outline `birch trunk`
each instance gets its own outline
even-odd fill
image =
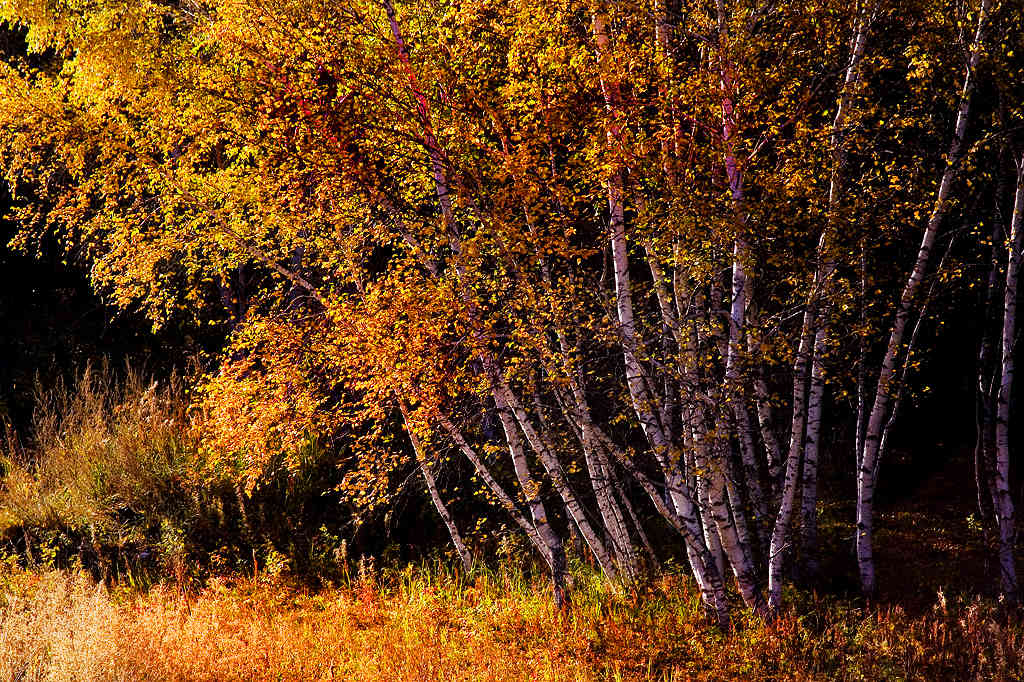
[[[615,286],[615,299],[627,384],[633,406],[646,437],[660,457],[667,456],[668,445],[664,425],[660,423],[653,393],[649,385],[639,357],[640,351],[633,306],[624,213],[624,182],[622,164],[616,161],[606,180],[610,237]],[[620,142],[621,132],[615,119],[619,102],[618,84],[602,79],[601,85],[606,106],[612,118],[606,134],[608,149],[611,154],[620,154],[616,149]],[[593,30],[599,54],[603,60],[608,59],[609,40],[605,18],[599,13],[593,17]]]
[[[735,98],[735,86],[727,55],[728,33],[725,0],[716,0],[718,32],[719,74],[721,81],[721,112],[722,128],[721,139],[724,151],[724,163],[737,233],[734,241],[731,286],[731,301],[728,319],[728,340],[725,372],[726,400],[731,410],[736,433],[740,442],[740,449],[750,501],[755,513],[760,536],[766,541],[768,510],[760,480],[760,474],[746,400],[742,390],[740,372],[740,356],[747,324],[746,314],[752,295],[753,280],[747,269],[751,259],[751,252],[747,238],[748,222],[746,212],[742,170],[735,150],[737,127],[734,102]],[[738,514],[744,514],[741,506],[733,511]]]
[[[702,541],[702,530],[685,480],[681,475],[677,478],[667,478],[668,501],[664,500],[646,477],[638,471],[626,454],[614,444],[607,434],[591,420],[589,410],[572,410],[572,419],[584,419],[588,421],[587,426],[598,447],[621,464],[642,485],[661,515],[683,535],[692,571],[700,587],[707,607],[718,612],[720,606],[727,611],[724,592],[720,592],[724,573],[721,566],[709,571],[707,548]],[[583,424],[576,426],[581,432]]]
[[[465,544],[454,520],[440,495],[432,469],[432,464],[426,454],[421,441],[413,429],[409,419],[408,411],[403,401],[399,403],[400,409],[406,429],[410,439],[419,468],[422,474],[432,501],[438,513],[445,525],[465,571],[469,573],[472,569],[473,563],[472,555]]]
[[[626,511],[627,515],[635,530],[642,546],[647,555],[649,563],[649,568],[657,572],[662,571],[662,565],[638,515],[630,498],[628,491],[619,480],[615,480],[614,485],[617,496],[622,504],[622,508]]]
[[[665,476],[667,488],[676,512],[680,516],[694,519],[690,530],[692,543],[698,541],[700,534],[691,533],[698,528],[693,506],[680,469],[680,458],[669,439],[665,426],[661,421],[657,404],[640,360],[640,346],[633,306],[624,213],[624,173],[621,163],[615,163],[606,180],[609,214],[609,227],[615,287],[615,300],[627,385],[635,414]],[[615,119],[619,101],[619,85],[602,78],[601,85],[606,107],[613,118],[606,133],[608,148],[612,154],[618,154],[616,147],[620,142],[621,132]],[[593,33],[601,60],[609,59],[609,41],[606,18],[597,12],[593,18]],[[757,599],[749,605],[756,607]]]
[[[697,504],[703,529],[705,542],[713,558],[720,573],[725,576],[728,566],[716,524],[711,512],[711,504],[706,477],[706,472],[702,472],[696,478]]]
[[[724,457],[720,457],[714,462],[708,462],[704,456],[703,461],[698,460],[697,466],[705,471],[708,485],[709,512],[715,527],[723,549],[732,567],[738,589],[745,603],[757,615],[767,615],[767,607],[757,581],[756,572],[747,550],[740,536],[737,525],[730,512],[727,497],[727,472],[723,469]]]
[[[794,370],[793,401],[793,414],[790,432],[790,441],[782,490],[782,497],[773,530],[769,552],[768,590],[770,607],[776,609],[781,605],[784,564],[790,540],[790,528],[793,516],[800,466],[803,450],[807,411],[806,405],[808,361],[812,343],[811,322],[813,311],[809,305],[805,310],[800,342]]]
[[[724,573],[718,570],[714,559],[703,541],[701,525],[689,495],[675,495],[671,485],[667,484],[669,494],[666,500],[649,477],[637,468],[631,458],[611,441],[601,430],[597,428],[596,435],[608,454],[622,465],[625,470],[640,484],[657,510],[683,537],[689,561],[706,607],[713,613],[721,626],[726,627],[729,621],[729,608],[723,581]]]
[[[781,445],[775,431],[775,416],[771,401],[771,397],[768,386],[764,378],[763,369],[758,367],[754,379],[755,403],[760,433],[766,450],[769,486],[768,491],[773,507],[776,503],[781,493],[782,465],[783,461]],[[752,342],[748,338],[748,347]]]
[[[970,49],[966,74],[961,92],[954,134],[947,156],[947,162],[918,252],[914,266],[903,290],[879,374],[878,382],[863,444],[863,454],[858,471],[856,550],[862,591],[869,596],[873,595],[876,587],[874,560],[872,548],[873,536],[873,507],[878,459],[882,431],[887,421],[890,401],[904,335],[912,313],[914,301],[924,277],[939,228],[948,209],[948,198],[961,156],[969,116],[971,96],[975,87],[975,74],[982,52],[984,33],[990,7],[990,0],[982,0],[974,39]]]
[[[807,409],[807,420],[806,435],[801,472],[801,519],[802,523],[801,544],[804,574],[803,578],[813,578],[818,572],[817,551],[817,519],[818,463],[825,382],[823,360],[826,332],[826,325],[822,322],[816,331],[811,365],[810,388]]]
[[[499,415],[506,413],[513,417],[525,436],[530,446],[538,455],[556,491],[562,499],[570,515],[604,573],[613,582],[618,579],[619,573],[603,540],[593,528],[582,506],[562,472],[562,468],[550,444],[544,436],[537,431],[521,403],[507,384],[495,374],[494,367],[487,370],[493,381],[493,395],[498,406]]]
[[[977,360],[975,395],[976,423],[976,440],[974,456],[978,512],[981,518],[987,521],[994,517],[992,506],[995,499],[994,479],[991,475],[995,459],[995,430],[994,426],[997,391],[995,384],[996,372],[992,362],[995,349],[997,300],[1000,287],[1000,274],[1001,268],[1000,243],[1005,243],[999,220],[993,222],[991,237],[991,259],[984,311],[981,322],[982,334]],[[1004,186],[996,190],[997,202],[1005,195]]]
[[[570,376],[568,397],[571,401],[571,416],[583,451],[588,473],[605,529],[609,535],[618,566],[630,580],[638,579],[638,560],[636,552],[631,542],[621,507],[616,499],[612,467],[595,434],[596,426],[593,421],[590,408],[582,382],[581,374],[576,367],[568,366],[571,349],[565,330],[556,324],[556,335],[566,374]],[[544,281],[550,292],[553,288],[551,276],[545,260],[541,255]],[[643,536],[643,529],[637,525],[639,532]],[[629,499],[623,498],[627,506]]]
[[[552,569],[552,553],[547,538],[543,537],[534,524],[527,520],[513,500],[462,434],[460,430],[449,420],[445,416],[439,415],[439,422],[452,439],[458,449],[473,466],[477,473],[513,520],[524,532],[547,563]]]
[[[1016,534],[1016,525],[1014,503],[1010,488],[1010,418],[1011,396],[1015,371],[1016,329],[1016,313],[1019,275],[1024,247],[1024,155],[1017,162],[1017,178],[1014,205],[1009,238],[1009,249],[1004,292],[1003,321],[1001,333],[1002,349],[999,387],[996,405],[995,436],[996,452],[994,476],[994,496],[993,505],[999,532],[999,556],[1001,588],[1007,601],[1016,605],[1019,593],[1014,554]]]
[[[582,509],[561,473],[559,464],[546,444],[541,442],[526,414],[509,387],[499,380],[500,372],[493,359],[484,351],[480,359],[492,384],[491,392],[505,427],[507,440],[511,450],[522,450],[514,446],[519,442],[517,430],[504,423],[510,410],[531,446],[540,455],[542,463],[571,515],[606,574],[614,580],[617,574],[602,541],[592,529]],[[455,219],[445,156],[433,130],[428,100],[421,90],[410,60],[406,43],[391,0],[383,0],[398,57],[405,71],[410,88],[417,105],[417,116],[420,120],[422,141],[427,150],[436,193],[451,248],[455,256],[455,270],[460,279],[465,279],[464,266],[458,261],[461,254],[461,236]],[[544,512],[545,524],[536,528],[549,548],[556,604],[560,606],[565,602],[564,585],[559,586],[558,579],[565,576],[558,554],[564,559],[564,548],[558,539],[559,552],[551,551],[550,525]],[[464,290],[463,296],[469,306],[471,319],[476,317],[475,308]]]
[[[830,325],[830,295],[835,263],[832,253],[836,229],[835,222],[841,194],[846,161],[845,130],[856,88],[861,76],[861,68],[867,41],[867,32],[871,19],[869,6],[861,10],[856,20],[850,45],[850,59],[846,69],[832,125],[830,144],[832,163],[829,187],[826,220],[817,248],[818,264],[812,286],[810,306],[812,311],[815,334],[811,355],[810,388],[807,403],[806,441],[804,448],[801,481],[802,544],[805,575],[812,577],[817,573],[817,473],[825,386],[824,377],[824,358]]]
[[[516,423],[507,406],[498,405],[498,414],[503,427],[516,474],[528,506],[534,525],[549,551],[551,556],[552,588],[556,607],[561,608],[566,602],[566,595],[565,591],[568,575],[567,559],[563,542],[550,524],[548,514],[540,494],[540,487],[531,474]]]

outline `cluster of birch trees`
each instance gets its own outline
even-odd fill
[[[355,500],[385,501],[410,453],[462,562],[473,563],[460,485],[494,504],[548,568],[556,604],[571,598],[566,550],[575,535],[610,582],[630,582],[671,552],[684,553],[710,613],[727,623],[732,585],[759,615],[780,605],[786,580],[817,571],[818,463],[826,456],[856,481],[856,559],[864,593],[875,592],[874,498],[891,431],[954,290],[985,290],[978,345],[977,398],[957,396],[979,414],[978,496],[998,535],[1001,591],[1017,600],[1011,413],[1024,195],[1024,66],[1017,0],[818,0],[800,4],[757,0],[529,0],[509,4],[484,0],[101,0],[8,0],[0,11],[25,36],[28,58],[9,58],[0,81],[0,160],[20,203],[23,246],[56,237],[116,305],[146,309],[156,323],[185,318],[227,323],[232,335],[198,398],[211,457],[221,456],[250,487],[258,484],[267,460],[317,431],[352,443],[356,462],[343,483]]]

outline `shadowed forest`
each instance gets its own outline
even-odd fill
[[[714,0],[522,0],[3,0],[0,20],[0,680],[359,680],[1022,679],[1024,666],[1017,508],[1024,502],[1017,310],[1024,239],[1024,11],[1022,0]]]

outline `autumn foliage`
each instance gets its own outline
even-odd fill
[[[18,199],[19,246],[58,243],[114,305],[145,311],[156,326],[183,319],[222,329],[227,342],[197,382],[188,415],[198,470],[231,486],[241,507],[268,479],[302,471],[312,443],[326,443],[346,457],[331,488],[360,514],[388,507],[413,472],[421,478],[462,562],[480,560],[466,537],[487,522],[504,524],[546,569],[556,607],[572,603],[572,546],[616,589],[627,589],[671,555],[687,563],[707,611],[723,627],[736,615],[731,590],[758,616],[783,608],[783,585],[818,571],[819,459],[839,460],[855,494],[857,561],[863,591],[875,593],[874,490],[902,402],[927,389],[917,371],[949,310],[983,290],[978,399],[984,412],[977,468],[983,512],[1000,541],[992,579],[1009,602],[1018,599],[1009,433],[1024,177],[1020,7],[1016,0],[800,3],[531,0],[516,3],[289,0],[7,1],[0,12],[24,36],[26,52],[4,64],[0,85],[0,163]]]

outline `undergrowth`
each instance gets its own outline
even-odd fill
[[[296,457],[302,464],[296,471],[269,470],[256,486],[244,490],[232,471],[210,466],[205,456],[201,421],[193,412],[185,383],[174,375],[159,382],[130,366],[117,370],[105,365],[87,366],[70,381],[36,386],[33,420],[23,437],[7,427],[0,443],[0,555],[27,567],[87,568],[95,578],[144,585],[166,577],[199,583],[209,575],[230,571],[251,572],[258,566],[333,578],[339,541],[336,525],[346,520],[334,488],[338,470],[334,452],[310,441]]]
[[[0,680],[644,680],[797,679],[879,680],[892,679],[1018,679],[1024,662],[1024,627],[981,601],[947,603],[940,597],[929,614],[911,618],[899,609],[867,610],[837,601],[796,594],[796,605],[771,623],[743,620],[727,633],[709,627],[690,579],[673,572],[643,587],[616,593],[579,574],[570,610],[554,611],[545,584],[509,571],[477,570],[469,577],[432,564],[380,572],[365,567],[342,585],[314,592],[265,574],[244,579],[216,579],[195,593],[165,583],[145,590],[99,585],[80,572],[12,570],[4,573],[0,611]]]
[[[338,470],[330,452],[311,443],[304,468],[286,478],[272,473],[253,490],[241,490],[229,477],[203,468],[202,448],[181,382],[158,384],[129,369],[115,379],[109,369],[86,370],[70,385],[39,389],[31,437],[23,443],[9,433],[0,458],[0,680],[618,680],[823,679],[854,680],[1021,679],[1024,666],[1024,625],[997,604],[977,597],[937,566],[982,566],[981,535],[962,519],[918,511],[895,513],[879,539],[882,567],[899,567],[887,585],[936,585],[868,608],[843,587],[843,565],[828,566],[827,597],[806,590],[787,593],[788,608],[770,623],[751,620],[737,600],[733,628],[725,633],[709,624],[692,582],[678,566],[628,589],[615,590],[575,554],[571,607],[554,611],[544,574],[513,547],[489,568],[480,564],[469,574],[453,572],[448,561],[401,565],[390,558],[380,570],[345,543],[336,526],[344,519],[337,499],[325,494]],[[825,504],[821,527],[826,557],[842,559],[850,525]]]

